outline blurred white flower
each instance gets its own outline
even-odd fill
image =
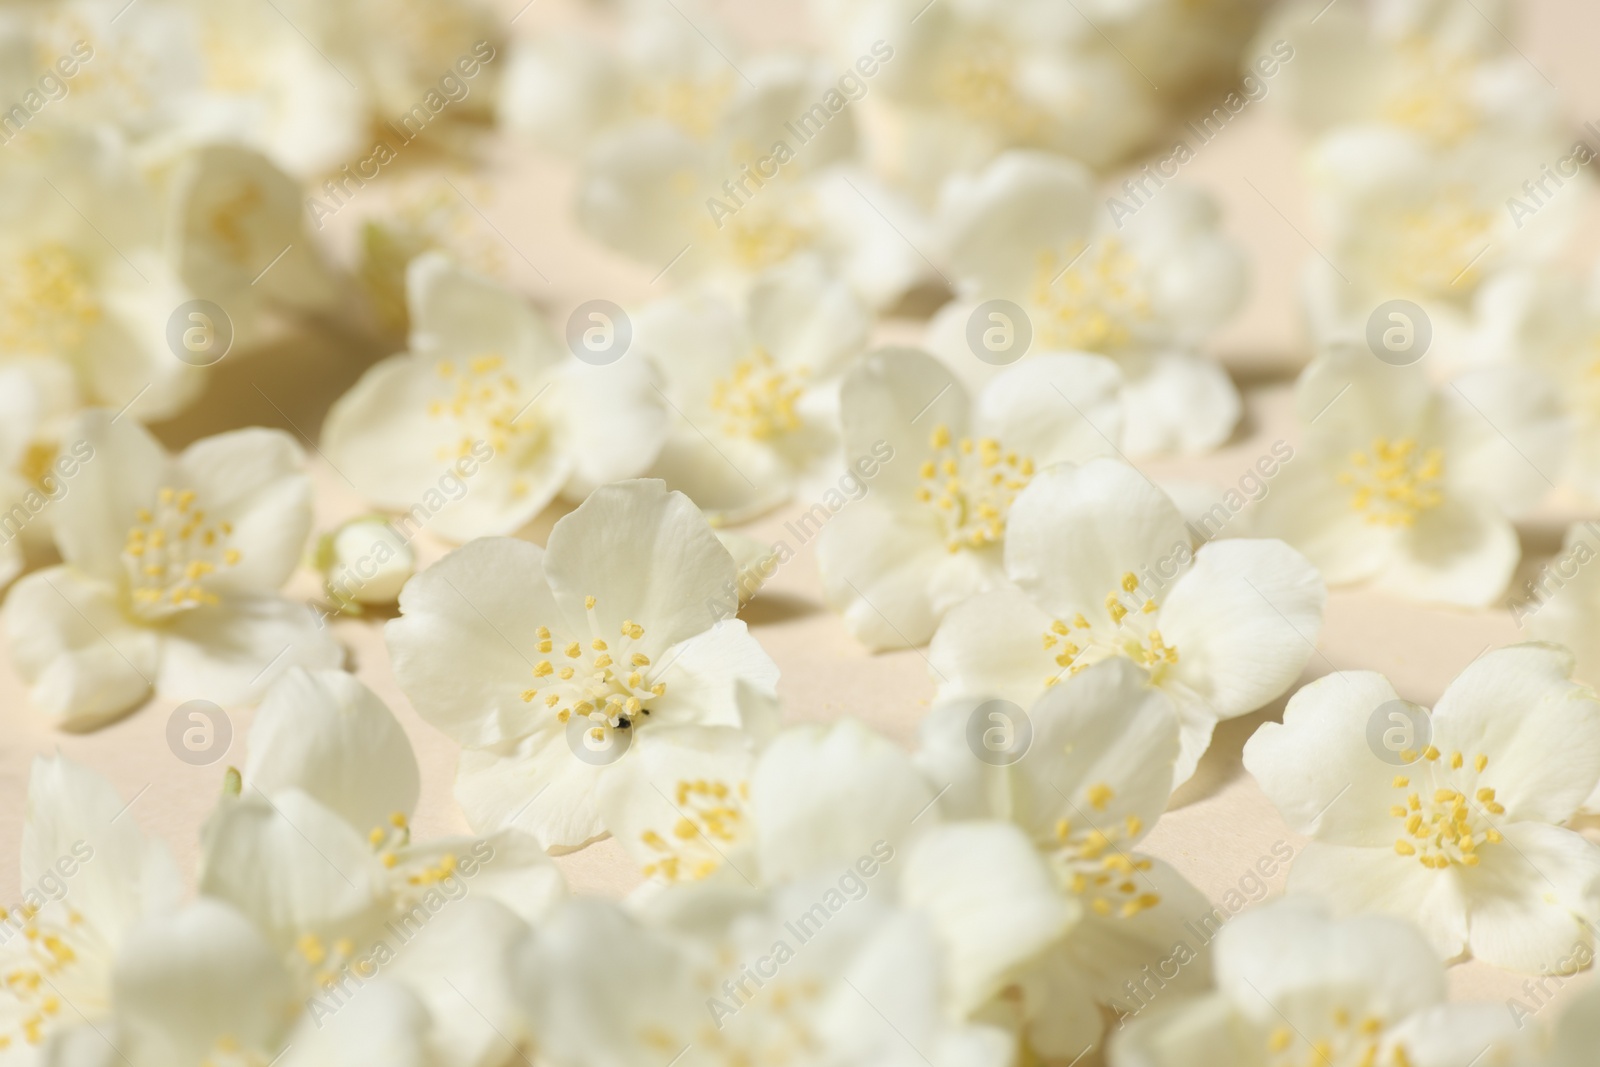
[[[1117,391],[1122,381],[1111,361],[1081,353],[1045,355],[1006,369],[973,398],[942,362],[915,349],[885,349],[866,358],[847,374],[840,393],[845,455],[875,455],[884,461],[867,494],[831,518],[818,541],[818,560],[825,594],[857,639],[874,648],[917,646],[928,641],[945,612],[969,597],[1004,582],[1002,555],[1011,504],[1036,473],[1058,462],[1079,461],[1115,451],[1124,427]]]
[[[1086,351],[1115,357],[1123,373],[1125,447],[1133,454],[1205,451],[1222,443],[1232,432],[1241,412],[1238,394],[1222,367],[1197,354],[1200,344],[1239,307],[1245,289],[1244,265],[1239,250],[1219,232],[1217,207],[1207,195],[1184,185],[1162,190],[1133,215],[1113,222],[1096,193],[1091,174],[1075,160],[1033,151],[1006,152],[980,173],[952,180],[945,188],[939,212],[941,239],[955,277],[958,299],[940,309],[928,327],[929,345],[972,383],[993,372],[970,348],[969,325],[983,303],[1002,298],[1021,308],[1032,336],[1030,352]]]
[[[1588,277],[1551,267],[1514,269],[1500,273],[1481,286],[1476,297],[1472,339],[1476,362],[1520,364],[1541,372],[1555,384],[1573,437],[1563,472],[1549,471],[1589,497],[1600,497],[1600,268],[1599,264]]]
[[[554,525],[545,550],[525,541],[491,538],[471,542],[412,579],[401,594],[402,617],[387,624],[386,634],[397,680],[421,715],[466,748],[458,771],[457,796],[474,827],[485,831],[517,821],[547,847],[577,848],[606,830],[595,799],[599,782],[631,745],[651,733],[696,726],[762,732],[773,713],[777,669],[740,620],[723,618],[719,608],[736,579],[733,559],[689,500],[651,479],[605,486]]]
[[[277,675],[290,666],[335,667],[343,657],[338,645],[306,606],[283,598],[279,592],[299,563],[311,521],[311,490],[301,450],[285,432],[249,428],[202,439],[174,458],[136,422],[91,409],[74,421],[65,438],[88,443],[93,453],[53,508],[55,540],[65,564],[30,574],[15,585],[4,607],[12,658],[36,705],[68,726],[91,726],[131,709],[154,692],[183,696],[201,693],[220,704],[253,703]]]
[[[1013,505],[1004,558],[1009,583],[972,598],[946,615],[928,650],[940,700],[1002,698],[1027,708],[1048,688],[1102,660],[1124,656],[1142,669],[1148,682],[1172,698],[1181,728],[1181,748],[1171,786],[1190,778],[1217,722],[1249,713],[1276,699],[1298,678],[1314,651],[1327,592],[1311,563],[1280,540],[1224,538],[1193,550],[1190,531],[1170,498],[1135,469],[1115,459],[1097,459],[1078,466],[1062,465],[1035,478]]]
[[[1217,935],[1215,953],[1216,992],[1134,1022],[1111,1042],[1109,1060],[1113,1067],[1188,1067],[1195,1064],[1259,1067],[1288,1063],[1436,1065],[1471,1062],[1489,1067],[1525,1062],[1514,1055],[1522,1046],[1510,1013],[1496,1003],[1448,1003],[1445,972],[1413,927],[1385,916],[1362,916],[1335,921],[1306,900],[1293,898],[1264,906],[1234,919]]]
[[[972,700],[941,703],[924,722],[918,761],[932,781],[950,783],[938,801],[947,819],[998,818],[1016,822],[1048,864],[1061,890],[1077,903],[1082,916],[1061,941],[1021,974],[1014,988],[991,1003],[984,1018],[1008,1018],[1025,1033],[1028,1046],[1043,1056],[1071,1059],[1100,1038],[1100,1007],[1126,998],[1124,983],[1140,980],[1140,971],[1191,940],[1183,926],[1211,913],[1204,895],[1170,865],[1134,850],[1167,807],[1179,746],[1178,719],[1169,700],[1132,661],[1119,657],[1090,667],[1046,691],[1027,712],[1029,749],[1013,762],[990,763],[972,750],[968,724],[977,706]],[[1173,997],[1204,986],[1204,968],[1192,966],[1193,948],[1174,982]]]
[[[315,1030],[368,996],[375,981],[402,985],[433,1017],[428,1040],[462,1064],[496,1064],[502,1039],[495,1031],[511,1027],[509,971],[492,963],[533,922],[539,921],[566,894],[562,878],[532,837],[510,828],[480,840],[455,836],[415,842],[409,824],[419,791],[418,768],[403,730],[383,702],[350,674],[293,670],[271,688],[253,724],[241,797],[226,798],[206,829],[201,891],[226,900],[251,917],[281,954]],[[452,985],[467,990],[484,1014],[462,1014]]]
[[[960,976],[923,918],[895,910],[881,895],[845,898],[835,873],[768,894],[729,895],[685,888],[677,923],[643,924],[607,900],[575,899],[540,928],[519,957],[524,1002],[540,1036],[541,1052],[571,1067],[655,1067],[676,1057],[684,1067],[761,1063],[827,1064],[851,1067],[1002,1067],[1013,1062],[1014,1044],[1001,1029],[959,1022],[943,1003],[945,983]],[[806,935],[793,930],[812,907],[830,914]]]
[[[1255,52],[1264,52],[1274,40],[1287,40],[1297,55],[1273,86],[1276,100],[1297,123],[1316,133],[1337,127],[1389,125],[1417,134],[1436,145],[1447,146],[1469,139],[1524,138],[1539,129],[1559,147],[1564,135],[1559,94],[1509,42],[1514,14],[1506,0],[1389,0],[1380,4],[1324,6],[1320,0],[1296,0],[1273,11],[1258,36]]]
[[[1244,747],[1244,763],[1293,829],[1313,838],[1291,867],[1289,889],[1323,897],[1342,913],[1376,910],[1412,919],[1444,960],[1470,954],[1493,965],[1528,972],[1552,973],[1580,947],[1594,948],[1594,922],[1600,918],[1600,848],[1563,826],[1600,783],[1600,702],[1592,690],[1571,681],[1572,657],[1564,648],[1521,644],[1487,653],[1468,666],[1421,719],[1413,744],[1391,757],[1370,739],[1369,726],[1400,699],[1386,678],[1372,672],[1341,672],[1314,681],[1291,698],[1282,724],[1265,723]]]
[[[838,394],[840,376],[865,346],[872,323],[871,313],[845,284],[829,278],[818,259],[796,258],[760,277],[741,308],[717,297],[668,297],[641,310],[634,323],[636,348],[655,365],[664,382],[666,396],[678,416],[652,472],[691,497],[715,521],[742,522],[819,483],[839,465]]]
[[[1204,11],[1169,1],[1091,3],[1067,7],[1036,0],[1000,5],[959,4],[928,8],[915,0],[870,0],[864,4],[825,0],[814,5],[831,37],[834,60],[847,65],[889,43],[894,57],[874,79],[875,104],[890,117],[871,146],[877,166],[926,200],[948,176],[979,169],[1008,148],[1034,148],[1071,155],[1099,168],[1116,162],[1157,134],[1166,102],[1151,77],[1173,98],[1179,98],[1198,81],[1231,77],[1238,52],[1253,27],[1255,0],[1209,4]]]
[[[647,361],[628,357],[600,367],[572,357],[531,305],[513,291],[454,266],[441,255],[429,253],[411,262],[407,281],[412,329],[410,350],[375,365],[331,408],[323,430],[323,446],[330,461],[374,504],[401,513],[412,534],[422,525],[455,542],[487,535],[510,535],[540,513],[559,493],[579,501],[600,484],[643,474],[656,458],[667,430],[667,416]]]
[[[688,129],[673,115],[642,117],[603,134],[588,150],[578,183],[577,214],[584,228],[597,239],[643,263],[653,276],[668,276],[677,283],[699,281],[738,297],[756,275],[801,253],[820,256],[832,274],[844,280],[874,308],[887,307],[934,271],[918,249],[926,245],[925,222],[909,204],[854,163],[855,126],[850,104],[825,63],[777,55],[746,66],[730,100],[707,130]]]
[[[0,909],[0,967],[7,978],[0,988],[0,1049],[17,1063],[36,1063],[47,1040],[76,1023],[104,1023],[112,1013],[114,967],[131,931],[142,920],[176,907],[181,889],[180,875],[165,846],[140,832],[135,818],[120,819],[128,805],[100,775],[60,756],[34,759],[29,780],[21,859],[22,899],[10,910]]]
[[[1321,344],[1364,339],[1370,314],[1381,302],[1404,298],[1420,304],[1442,335],[1464,315],[1478,286],[1502,269],[1548,261],[1562,249],[1584,203],[1577,190],[1553,198],[1526,214],[1510,209],[1507,192],[1520,194],[1523,182],[1541,178],[1540,166],[1567,154],[1564,145],[1479,139],[1437,149],[1419,135],[1397,128],[1371,126],[1342,129],[1318,140],[1308,162],[1314,215],[1325,238],[1317,242],[1323,256],[1310,261],[1305,280],[1307,314],[1312,335]]]
[[[1392,593],[1421,600],[1469,606],[1487,605],[1504,591],[1521,554],[1511,519],[1535,507],[1559,475],[1568,432],[1557,392],[1539,373],[1520,367],[1492,367],[1463,374],[1444,388],[1433,389],[1417,366],[1390,366],[1363,350],[1339,348],[1317,359],[1303,372],[1296,390],[1296,408],[1306,440],[1255,509],[1254,530],[1289,541],[1315,563],[1331,586],[1370,582]]]
[[[49,1062],[78,1067],[202,1067],[206,1064],[270,1062],[296,1009],[289,981],[267,943],[248,919],[223,902],[202,898],[171,913],[148,918],[128,933],[117,958],[113,976],[114,1006],[107,1019],[66,1029],[51,1046]]]
[[[1547,1061],[1548,1067],[1584,1067],[1596,1047],[1600,1047],[1600,987],[1591,983],[1574,994],[1567,1002],[1560,1017],[1552,1024],[1550,1045]],[[1530,1011],[1530,1005],[1519,1002],[1512,1007],[1515,1012],[1519,1006],[1525,1012]],[[1544,1005],[1535,1003],[1531,1008],[1535,1009]]]

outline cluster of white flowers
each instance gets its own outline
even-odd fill
[[[1600,993],[1529,1024],[1544,1002],[1450,1003],[1445,966],[1465,959],[1565,982],[1600,952],[1600,848],[1573,821],[1600,809],[1600,576],[1566,572],[1600,554],[1600,529],[1576,525],[1556,563],[1562,606],[1518,607],[1548,640],[1483,651],[1428,710],[1371,671],[1335,669],[1308,683],[1331,586],[1368,582],[1417,600],[1484,609],[1504,595],[1523,552],[1513,523],[1558,483],[1600,494],[1595,359],[1600,300],[1554,264],[1591,150],[1564,145],[1560,104],[1476,0],[1006,0],[816,0],[827,49],[751,50],[695,4],[623,0],[602,13],[609,35],[550,29],[480,0],[0,1],[0,583],[8,660],[39,711],[70,732],[97,729],[160,696],[252,711],[241,766],[221,768],[190,878],[104,776],[60,754],[35,760],[22,819],[22,903],[0,913],[0,1064],[34,1067],[1003,1067],[1084,1061],[1118,1067],[1589,1067],[1600,1053]],[[1225,539],[1185,487],[1156,483],[1132,460],[1209,452],[1235,437],[1244,402],[1208,343],[1245,299],[1246,267],[1209,196],[1169,175],[1102,215],[1100,184],[1210,95],[1238,115],[1266,80],[1307,133],[1321,246],[1303,290],[1315,354],[1295,389],[1298,443],[1256,466],[1262,499]],[[378,207],[342,255],[318,231],[365,185],[455,193],[495,143],[563,155],[580,229],[654,276],[637,311],[589,300],[560,328],[432,208]],[[788,715],[776,664],[738,613],[794,548],[729,530],[800,501],[826,605],[867,650],[919,649],[936,684],[910,751],[853,718]],[[1243,744],[1243,767],[1296,835],[1284,899],[1222,909],[1144,842],[1210,750],[1217,725],[1287,702]],[[235,425],[199,439],[161,423],[198,401],[230,352],[265,361],[305,330],[389,344],[329,408],[314,439],[262,392],[292,431]],[[329,614],[382,634],[392,678],[419,717],[459,750],[454,796],[470,835],[413,837],[424,778],[401,719],[349,667]],[[635,888],[623,900],[572,891],[554,859],[607,839]],[[319,531],[308,448],[368,509]],[[320,609],[290,595],[302,568],[322,578]]]

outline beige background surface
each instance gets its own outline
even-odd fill
[[[1287,405],[1293,373],[1304,361],[1294,301],[1295,277],[1315,241],[1297,168],[1301,142],[1270,108],[1256,105],[1199,154],[1184,175],[1213,189],[1224,205],[1227,230],[1249,251],[1256,279],[1247,307],[1213,345],[1247,392],[1247,417],[1231,444],[1203,460],[1149,463],[1149,472],[1233,483],[1274,440],[1296,440]],[[168,842],[192,879],[200,825],[213,803],[226,765],[242,763],[249,711],[236,712],[234,750],[213,767],[192,768],[172,757],[163,738],[168,714],[191,693],[161,699],[88,736],[62,733],[29,706],[24,690],[0,650],[0,900],[16,892],[18,851],[30,761],[57,749],[109,776],[134,803],[132,817]],[[908,745],[933,690],[919,651],[869,656],[821,604],[810,546],[778,573],[744,616],[784,672],[779,689],[790,721],[823,720],[851,714]],[[570,167],[502,144],[491,151],[476,204],[489,221],[474,238],[498,252],[509,276],[561,323],[574,305],[597,296],[632,306],[666,289],[649,283],[656,270],[626,262],[581,237],[569,217]],[[328,406],[387,345],[326,332],[215,366],[207,394],[192,411],[156,430],[172,448],[220,430],[251,424],[278,426],[300,435],[312,459],[319,530],[364,509],[348,485],[311,447]],[[1405,697],[1430,705],[1458,670],[1486,648],[1516,640],[1516,629],[1506,611],[1461,612],[1417,607],[1364,591],[1335,591],[1306,680],[1336,669],[1367,668],[1387,673]],[[1148,850],[1168,859],[1214,900],[1230,889],[1280,840],[1300,846],[1240,764],[1239,750],[1256,725],[1281,713],[1282,703],[1222,726],[1198,773],[1148,839]],[[1600,116],[1600,78],[1593,56],[1600,37],[1600,11],[1588,0],[1524,0],[1516,46],[1565,96],[1575,127]],[[423,836],[465,829],[451,795],[456,748],[417,716],[391,679],[378,617],[333,622],[355,672],[395,709],[416,747],[424,784],[416,831]],[[803,4],[728,0],[710,5],[727,16],[737,38],[760,46],[804,37],[808,32]],[[559,861],[575,890],[620,895],[636,881],[618,848],[605,842]],[[1554,500],[1522,529],[1529,570],[1555,549],[1565,522],[1583,511],[1577,501]],[[1513,995],[1523,980],[1473,962],[1451,969],[1451,985],[1458,998]],[[570,1],[535,0],[514,26],[522,34],[587,17]],[[794,507],[743,529],[760,539],[773,538]],[[1591,214],[1576,253],[1591,260],[1597,247]],[[318,583],[304,571],[290,591],[310,600]],[[914,337],[916,322],[886,323],[883,336]],[[547,516],[524,534],[542,543],[553,517]],[[442,543],[423,546],[427,561],[443,553]],[[506,11],[515,15],[523,0],[508,0]]]

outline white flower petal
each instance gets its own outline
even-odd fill
[[[284,671],[295,666],[311,669],[338,669],[345,655],[332,633],[306,604],[270,596],[231,596],[220,604],[179,614],[166,628],[158,687],[163,692],[185,696],[201,694],[222,705],[258,703],[268,686]]]

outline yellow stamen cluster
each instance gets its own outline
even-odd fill
[[[341,937],[328,944],[316,933],[308,932],[301,935],[295,942],[295,953],[317,987],[324,989],[334,988],[341,974],[356,955],[357,946],[349,937]]]
[[[665,695],[665,682],[649,682],[644,671],[652,665],[649,655],[633,647],[645,635],[645,627],[631,620],[623,620],[615,647],[597,634],[599,622],[593,613],[598,599],[589,595],[585,600],[592,636],[587,647],[579,640],[558,641],[549,628],[542,625],[535,630],[538,653],[557,657],[537,660],[531,671],[537,682],[520,694],[523,702],[541,701],[564,725],[574,714],[594,720],[594,741],[604,742],[608,728],[628,729],[637,717],[649,714],[648,701]]]
[[[0,908],[0,921],[21,934],[20,951],[9,955],[5,970],[0,973],[0,987],[15,1001],[8,1021],[17,1028],[12,1032],[0,1032],[0,1052],[12,1047],[18,1039],[31,1046],[41,1046],[61,1014],[62,1002],[57,990],[63,975],[79,958],[73,945],[75,928],[83,923],[82,915],[68,909],[64,924],[45,918],[38,909],[30,905],[11,911]]]
[[[1344,1007],[1335,1007],[1330,1014],[1328,1023],[1310,1026],[1303,1023],[1298,1031],[1285,1024],[1274,1028],[1267,1037],[1267,1063],[1274,1067],[1328,1067],[1335,1064],[1347,1064],[1356,1067],[1411,1067],[1412,1061],[1403,1044],[1391,1044],[1381,1059],[1385,1022],[1378,1017],[1369,1015],[1358,1019]]]
[[[1037,136],[1047,121],[1042,111],[1017,90],[1014,83],[1015,59],[1006,48],[993,41],[980,41],[946,63],[936,76],[935,91],[943,102],[969,118],[1006,131],[1009,140],[1026,139]]]
[[[1381,105],[1381,115],[1387,122],[1415,130],[1441,145],[1454,145],[1480,127],[1480,117],[1470,82],[1474,73],[1472,61],[1462,56],[1443,52],[1419,37],[1401,44],[1402,69],[1407,75],[1388,95]]]
[[[1388,231],[1391,239],[1379,267],[1386,270],[1397,291],[1449,294],[1469,291],[1477,282],[1485,265],[1485,252],[1497,221],[1493,213],[1474,203],[1472,192],[1462,189],[1448,189],[1429,199],[1426,205],[1401,217]]]
[[[643,866],[644,877],[660,876],[669,882],[704,879],[721,865],[723,850],[738,839],[744,828],[743,803],[748,800],[748,783],[740,783],[735,789],[723,781],[681,780],[676,784],[674,802],[679,814],[669,840],[653,829],[641,833],[641,841],[660,858]]]
[[[410,830],[407,816],[401,812],[392,813],[387,826],[374,827],[369,833],[368,838],[370,844],[386,868],[396,868],[399,859],[398,852],[410,844]]]
[[[1034,325],[1045,348],[1109,352],[1134,342],[1133,324],[1151,315],[1151,301],[1139,276],[1140,262],[1114,237],[1104,237],[1087,252],[1081,242],[1059,255],[1049,251],[1039,254],[1032,289],[1032,302],[1047,312]]]
[[[467,457],[479,440],[489,445],[497,456],[510,452],[515,456],[524,456],[536,450],[545,437],[545,427],[535,419],[528,406],[537,393],[508,369],[504,356],[490,353],[464,360],[440,360],[435,369],[443,388],[443,397],[429,401],[428,413],[431,418],[454,420],[460,434],[453,448],[440,448],[439,459],[452,461]],[[514,494],[528,491],[526,484],[516,480],[512,486]]]
[[[1110,655],[1124,655],[1154,673],[1179,662],[1179,650],[1167,644],[1151,618],[1159,609],[1154,598],[1136,598],[1140,583],[1136,573],[1125,572],[1119,582],[1119,588],[1105,595],[1104,605],[1109,627],[1097,626],[1080,613],[1069,623],[1055,619],[1042,636],[1042,649],[1053,652],[1056,665],[1073,675]],[[1057,672],[1044,679],[1047,687],[1058,683],[1063,673]],[[1135,602],[1134,608],[1125,603],[1125,598]]]
[[[197,607],[219,603],[219,598],[205,587],[209,576],[240,561],[241,553],[227,544],[234,530],[229,522],[208,523],[206,513],[197,506],[194,490],[165,487],[159,490],[154,507],[138,510],[135,524],[128,532],[121,555],[128,575],[132,610],[147,618],[159,618]]]
[[[723,228],[712,232],[724,235],[733,259],[746,269],[756,271],[783,261],[811,246],[817,240],[814,231],[777,210],[763,210],[759,202],[742,210],[735,216],[723,220]]]
[[[722,429],[730,435],[758,440],[765,440],[798,430],[802,423],[796,407],[804,391],[803,381],[808,373],[807,368],[799,368],[792,374],[781,367],[766,350],[757,348],[753,355],[736,363],[729,377],[717,379],[713,384],[709,402],[711,408],[722,416]]]
[[[633,107],[640,115],[660,118],[698,138],[706,137],[715,127],[733,90],[732,80],[726,76],[704,82],[676,79],[659,86],[647,84],[636,85],[631,95]]]
[[[1391,806],[1389,814],[1402,822],[1404,830],[1393,846],[1398,855],[1416,857],[1426,868],[1443,870],[1455,865],[1474,867],[1480,863],[1478,849],[1481,844],[1497,844],[1503,837],[1489,822],[1488,815],[1503,815],[1506,809],[1497,801],[1494,788],[1467,785],[1465,790],[1442,785],[1426,796],[1421,788],[1413,790],[1409,776],[1397,775],[1392,782],[1393,789],[1407,791],[1404,801]],[[1420,759],[1436,764],[1444,758],[1436,747],[1430,746],[1419,753],[1407,749],[1400,756],[1408,762]],[[1465,758],[1461,752],[1453,752],[1447,760],[1450,769],[1476,781],[1475,774],[1464,772]],[[1487,767],[1488,758],[1480,753],[1472,759],[1473,772],[1480,773]]]
[[[92,287],[88,271],[69,248],[59,244],[48,244],[31,249],[15,261],[0,268],[0,350],[53,354],[69,351],[82,344],[104,314]]]
[[[1059,819],[1054,829],[1056,848],[1053,857],[1066,885],[1076,894],[1087,898],[1087,906],[1098,916],[1128,918],[1159,905],[1162,897],[1141,887],[1139,880],[1140,874],[1151,869],[1152,861],[1131,856],[1116,846],[1119,841],[1130,843],[1142,833],[1143,825],[1138,816],[1131,813],[1108,829],[1091,826],[1079,831],[1068,818]],[[1105,811],[1115,797],[1114,788],[1102,782],[1089,785],[1084,791],[1084,798],[1094,811]]]
[[[1011,505],[1036,471],[1032,460],[1005,449],[995,438],[953,438],[948,426],[941,424],[932,431],[929,444],[934,456],[924,461],[918,471],[922,482],[916,492],[917,499],[935,509],[942,521],[948,550],[953,553],[965,548],[978,550],[1001,542]]]
[[[1424,449],[1409,437],[1395,440],[1377,438],[1368,452],[1353,452],[1347,465],[1337,476],[1338,482],[1350,490],[1350,507],[1363,515],[1368,524],[1407,527],[1414,526],[1418,516],[1443,502],[1442,484],[1444,459],[1443,451],[1437,447]]]

